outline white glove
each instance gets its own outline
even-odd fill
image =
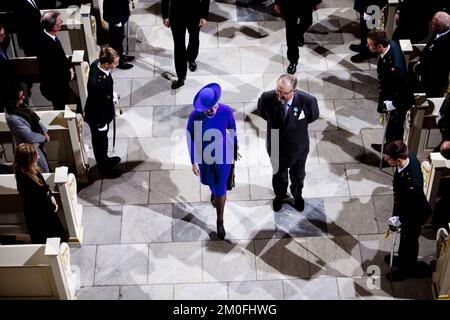
[[[122,27],[122,23],[120,21],[117,25],[116,23],[115,26],[120,27]]]
[[[400,216],[393,216],[388,219],[389,224],[395,227],[399,227],[401,224],[399,217]]]
[[[119,102],[120,97],[114,90],[113,95],[113,103],[116,104]]]
[[[397,109],[393,106],[393,102],[389,100],[385,100],[384,103],[386,107],[389,112],[394,110]]]
[[[98,131],[102,131],[100,132],[105,131],[108,129],[108,125],[107,124],[103,127],[98,129]]]
[[[370,15],[365,12],[364,13],[363,18],[366,22],[367,21],[371,19],[371,15]]]

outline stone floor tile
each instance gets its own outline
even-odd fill
[[[132,205],[123,207],[122,226],[122,234],[121,239],[122,243],[136,243],[159,242],[172,242],[172,205],[158,205],[142,206]]]
[[[221,48],[209,48],[201,49],[197,60],[198,68],[196,73],[200,75],[205,74],[211,75],[230,74],[237,74],[241,73],[240,54],[240,49],[236,47],[223,47]]]
[[[250,196],[252,200],[274,199],[274,193],[272,187],[272,172],[273,172],[271,167],[253,167],[255,168],[249,167],[250,185]]]
[[[393,236],[391,235],[389,239],[385,239],[383,234],[377,234],[375,235],[360,235],[358,236],[360,243],[359,243],[361,254],[362,260],[362,264],[364,271],[368,273],[369,269],[373,269],[378,277],[379,274],[383,276],[390,271],[389,265],[384,262],[384,257],[390,254],[392,243]],[[398,250],[400,238],[397,234],[396,241],[396,245],[394,249],[394,255]]]
[[[337,121],[335,109],[334,105],[333,100],[318,100],[319,114],[320,112],[319,119],[313,122],[308,125],[308,132],[317,131],[321,132],[324,131],[331,131],[337,130]]]
[[[120,243],[120,233],[122,217],[122,206],[101,206],[97,207],[85,207],[83,211],[82,221],[83,229],[83,245],[92,244],[116,244]]]
[[[162,285],[154,285],[132,286],[120,286],[120,296],[121,300],[173,300],[174,296],[174,292],[173,285]]]
[[[200,283],[196,284],[178,284],[174,285],[174,299],[177,300],[228,300],[228,285],[225,283]]]
[[[207,203],[178,203],[173,205],[173,241],[177,242],[180,241],[197,241],[214,239],[212,240],[218,240],[216,233],[216,217],[215,210],[209,202]],[[228,222],[226,218],[225,223],[225,228],[227,229]],[[227,206],[224,208],[228,211]]]
[[[104,180],[102,186],[101,205],[128,204],[148,204],[149,199],[149,172],[128,172],[123,174],[118,178],[111,180]]]
[[[432,283],[431,278],[425,278],[421,279],[408,279],[403,281],[395,282],[393,283],[394,297],[397,299],[403,299],[426,300],[432,300],[433,298],[431,289]]]
[[[351,196],[362,196],[381,195],[392,194],[392,178],[389,174],[381,173],[378,168],[374,166],[370,166],[362,164],[346,164],[346,169],[350,191]]]
[[[78,248],[74,247],[70,247],[70,255],[71,271],[76,273],[76,283],[77,287],[88,287],[94,285],[94,275],[96,255],[96,245],[87,245],[83,242],[83,246]]]
[[[169,171],[150,171],[150,204],[163,203],[188,202],[200,202],[200,183],[199,178],[193,174],[191,170],[173,170]]]
[[[308,252],[305,239],[297,238],[282,238],[280,239],[267,239],[255,240],[256,267],[257,277],[258,280],[288,279],[301,278],[310,278],[308,258]]]
[[[336,278],[331,277],[331,278],[302,279],[287,280],[283,280],[283,286],[284,298],[288,300],[339,300],[339,296],[338,291],[337,282]]]
[[[317,141],[317,147],[320,164],[350,163],[358,163],[365,158],[365,155],[361,137],[357,132],[352,132],[344,130],[332,131],[316,132],[315,136]]]
[[[284,68],[283,67],[283,63],[280,46],[272,47],[240,47],[240,55],[241,73],[247,74],[275,72],[282,73]]]
[[[380,157],[379,159],[379,153],[375,151],[371,148],[371,144],[376,143],[376,144],[380,144],[383,138],[383,132],[384,132],[382,128],[378,128],[380,129],[363,129],[361,130],[361,134],[366,154],[366,158],[368,163],[373,164],[379,166]],[[387,172],[389,171],[388,168],[383,169]]]
[[[78,300],[118,300],[119,296],[119,286],[96,286],[94,287],[86,287],[78,289],[77,290],[75,295]]]
[[[203,27],[200,31],[200,43],[199,47],[201,52],[203,48],[216,48],[219,46],[218,37],[218,23],[215,23],[211,21],[208,21],[207,25]]]
[[[261,74],[225,74],[220,76],[220,83],[222,87],[222,95],[221,102],[226,104],[230,103],[239,102],[245,102],[256,101],[260,96],[262,92],[263,83],[263,79]]]
[[[150,4],[139,4],[132,12],[131,16],[129,17],[129,21],[130,25],[133,24],[140,26],[154,26],[156,23],[156,18],[158,14],[161,14],[160,5],[154,4]]]
[[[116,89],[115,89],[118,94],[120,97],[120,106],[124,107],[128,107],[131,105],[132,85],[132,80],[131,78],[125,79],[127,78],[114,78],[114,85]],[[113,75],[116,76],[116,74]]]
[[[157,107],[153,109],[153,122],[152,131],[153,129],[152,137],[175,137],[182,136],[184,137],[183,142],[185,143],[186,139],[185,137],[187,124],[190,113],[193,111],[192,102],[191,100],[188,105],[184,105],[168,106]],[[186,148],[186,143],[184,147]]]
[[[265,3],[256,3],[252,1],[246,0],[236,0],[237,20],[238,22],[253,21],[260,21],[275,20],[276,18],[273,12],[272,6]]]
[[[120,245],[101,245],[97,246],[97,253],[94,285],[131,285],[146,284],[148,271],[147,268],[147,263],[149,256],[148,244],[124,244]]]
[[[256,273],[254,249],[254,241],[235,241],[231,242],[227,241],[207,241],[203,243],[203,282],[241,281],[256,280]]]
[[[282,281],[270,280],[272,281],[253,281],[231,282],[229,284],[229,292],[230,300],[283,300],[283,288]]]
[[[128,150],[128,161],[130,164],[130,169],[135,171],[158,170],[165,170],[174,169],[173,159],[174,161],[174,145],[170,137],[164,137],[162,138],[138,138],[130,139]]]
[[[363,276],[363,271],[361,267],[361,255],[357,237],[350,235],[345,236],[329,237],[306,237],[307,243],[310,266],[311,277],[330,276],[344,276],[348,277],[353,276]]]
[[[322,46],[323,54],[326,60],[327,66],[328,71],[351,70],[370,70],[369,64],[364,62],[362,63],[355,64],[351,62],[350,57],[356,53],[348,49],[349,45],[346,41],[342,44],[326,44]]]
[[[175,105],[175,90],[170,89],[171,84],[171,80],[169,80],[160,76],[157,76],[153,78],[134,78],[132,85],[133,89],[132,100],[132,105],[136,107],[138,106],[171,105]]]
[[[259,28],[259,32],[261,36],[260,41],[261,46],[273,46],[280,45],[280,42],[284,43],[286,35],[285,30],[285,22],[282,20],[278,21],[262,21],[258,22]]]
[[[123,109],[123,114],[116,116],[116,138],[152,137],[152,136],[153,108],[143,108],[132,107],[130,108]],[[113,130],[114,129],[110,128],[108,135],[111,140],[113,136]]]
[[[84,206],[98,206],[100,203],[100,196],[101,190],[102,180],[97,180],[92,183],[93,184],[87,185],[77,186],[78,190],[77,194],[78,202],[79,203]]]
[[[173,38],[170,29],[166,28],[161,25],[157,25],[153,26],[138,26],[136,33],[136,39],[138,40],[136,44],[136,51],[142,51],[155,50],[159,51],[168,50],[173,50]]]
[[[287,236],[294,237],[317,236],[321,236],[328,233],[327,224],[323,199],[317,198],[305,198],[305,208],[300,214],[293,206],[294,201],[291,197],[290,199],[285,200],[282,208],[280,212],[274,213],[275,224],[277,230],[276,235],[281,238]]]
[[[321,46],[317,46],[316,44],[310,44],[310,45],[299,48],[299,57],[297,68],[297,73],[304,72],[310,73],[311,72],[326,72],[327,68],[326,62],[322,54]],[[290,63],[287,57],[287,46],[283,44],[282,46],[284,70],[286,70]],[[316,91],[311,91],[312,89],[310,85],[309,88],[310,92],[318,92]],[[308,84],[311,85],[310,81]]]
[[[382,128],[379,122],[379,115],[377,111],[377,101],[365,99],[349,99],[345,100],[334,100],[334,104],[336,112],[336,117],[339,128],[351,131],[352,130],[358,130],[370,128]]]
[[[393,195],[381,195],[379,196],[373,196],[372,198],[374,203],[376,219],[378,227],[379,233],[385,233],[388,227],[388,219],[392,216],[393,208]]]
[[[129,55],[135,55],[135,60],[131,62],[133,68],[125,70],[117,69],[119,68],[114,69],[113,74],[113,79],[117,79],[126,78],[126,79],[133,78],[146,78],[153,77],[155,73],[155,52],[130,52]],[[118,94],[125,97],[126,91],[124,93],[117,91],[118,86],[116,82],[114,87]],[[132,95],[135,93],[133,91]],[[139,44],[136,44],[137,47]]]
[[[340,299],[345,300],[351,299],[378,300],[393,300],[393,294],[392,287],[388,280],[383,276],[373,276],[371,277],[359,277],[343,278],[341,277],[337,278]]]
[[[347,178],[345,172],[344,165],[338,164],[333,164],[331,165],[326,164],[322,165],[312,165],[306,166],[306,174],[303,191],[303,197],[309,198],[318,197],[347,196],[349,196],[349,190],[347,182]]]
[[[354,94],[353,95],[352,86],[350,80],[350,76],[349,72],[343,71],[327,71],[325,72],[309,72],[307,76],[308,84],[310,92],[318,99],[346,99],[353,98]]]
[[[189,78],[181,88],[176,90],[176,105],[189,105],[191,108],[191,112],[193,109],[193,101],[196,94],[202,88],[209,83],[220,83],[219,76],[217,75],[190,75]],[[187,123],[187,118],[186,120],[185,128]]]
[[[377,73],[374,69],[369,71],[355,71],[351,72],[351,77],[353,88],[355,98],[378,99],[378,82]]]
[[[190,283],[202,282],[202,244],[199,242],[182,242],[177,243],[149,243],[148,284]]]
[[[324,204],[328,222],[328,230],[331,235],[343,235],[350,234],[354,235],[361,234],[374,234],[378,233],[374,206],[371,197],[350,198],[344,197],[338,197],[334,198],[324,198]]]
[[[224,23],[219,23],[218,27],[219,47],[237,47],[246,46],[251,47],[258,46],[261,34],[260,33],[257,22],[241,22],[237,24],[233,22],[222,22]]]
[[[342,34],[340,32],[340,26],[339,19],[334,19],[330,17],[328,19],[320,20],[314,20],[313,24],[305,35],[305,45],[309,45],[318,44],[322,45],[329,44],[342,44],[344,43]]]

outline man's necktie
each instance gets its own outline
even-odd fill
[[[286,102],[282,105],[283,109],[283,117],[285,121],[288,115],[289,108],[289,104]]]

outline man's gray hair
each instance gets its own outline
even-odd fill
[[[290,74],[283,74],[278,77],[277,82],[284,84],[290,84],[292,90],[296,89],[297,85],[297,78],[294,76]]]
[[[48,31],[46,32],[52,31],[53,27],[56,25],[57,19],[60,15],[60,13],[56,11],[48,11],[43,14],[41,18],[41,24],[44,30]]]

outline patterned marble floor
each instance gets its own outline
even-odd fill
[[[276,77],[287,69],[284,22],[271,15],[270,1],[250,1],[218,0],[211,2],[209,23],[201,35],[201,46],[197,72],[188,74],[186,85],[175,91],[170,89],[170,80],[174,77],[172,36],[170,31],[162,26],[159,1],[148,0],[139,2],[130,19],[129,49],[137,56],[134,69],[112,73],[125,111],[118,118],[117,142],[114,154],[123,157],[125,174],[115,180],[98,180],[80,190],[78,196],[84,207],[83,225],[85,230],[83,247],[72,249],[72,267],[79,275],[78,299],[431,299],[431,279],[409,280],[392,284],[384,279],[389,267],[382,261],[392,242],[383,237],[392,206],[391,176],[378,170],[376,166],[377,156],[370,151],[370,144],[381,140],[381,129],[376,111],[377,86],[375,61],[358,64],[351,63],[348,45],[357,41],[358,21],[351,0],[327,0],[321,9],[314,14],[314,24],[301,51],[297,74],[300,89],[318,97],[321,117],[309,127],[311,145],[304,191],[307,206],[302,214],[287,205],[276,215],[272,209],[271,167],[265,149],[265,122],[254,114],[258,97],[263,91],[274,89]],[[215,213],[208,202],[209,192],[191,172],[184,139],[185,127],[194,94],[205,84],[212,81],[219,82],[223,89],[222,102],[230,105],[235,112],[242,157],[236,168],[237,187],[229,195],[225,215],[226,241],[219,241],[215,233]],[[434,256],[434,242],[421,237],[420,259],[428,261]]]

